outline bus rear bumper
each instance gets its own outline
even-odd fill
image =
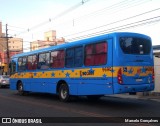
[[[145,84],[131,85],[133,84],[128,85],[118,84],[114,84],[114,94],[127,93],[139,92],[150,91],[154,90],[154,83],[149,83],[151,84]]]

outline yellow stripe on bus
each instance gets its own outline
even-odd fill
[[[128,76],[133,76],[137,75],[142,76],[149,76],[147,75],[152,74],[154,68],[151,66],[145,66],[147,67],[140,66],[136,67],[132,66],[129,66],[125,67],[112,67],[94,68],[87,68],[79,69],[61,70],[46,71],[36,72],[22,72],[16,73],[12,75],[11,74],[11,78],[84,78],[101,77],[117,77],[118,70],[121,68],[122,72],[123,75]]]

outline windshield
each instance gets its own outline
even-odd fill
[[[120,37],[120,46],[122,50],[125,54],[130,54],[145,55],[150,54],[151,46],[151,41],[148,39],[141,38],[131,37]]]

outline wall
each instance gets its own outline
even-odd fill
[[[154,65],[155,79],[155,88],[153,92],[160,92],[160,57],[155,57],[154,55]]]

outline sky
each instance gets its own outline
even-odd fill
[[[70,42],[79,39],[83,39],[83,38],[112,32],[116,31],[125,32],[135,32],[145,34],[152,38],[153,45],[160,45],[160,5],[160,0],[0,0],[0,20],[3,26],[3,31],[5,34],[5,25],[8,24],[8,31],[9,35],[14,37],[23,38],[24,42],[25,49],[30,45],[30,42],[44,39],[44,32],[51,30],[57,30],[57,38],[64,37],[66,41]]]

